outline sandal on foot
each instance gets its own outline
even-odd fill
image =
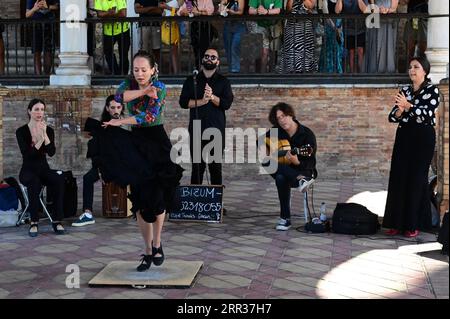
[[[161,266],[164,261],[164,254],[162,249],[162,245],[161,243],[159,248],[157,248],[152,246],[152,248],[153,262],[155,266]],[[157,256],[155,255],[159,254],[162,256]]]
[[[30,225],[28,233],[30,237],[37,237],[38,235],[38,224],[36,223]]]
[[[55,222],[57,223],[52,223],[52,227],[54,231],[57,235],[63,235],[65,232],[65,230],[60,222]]]
[[[148,270],[150,268],[152,260],[152,255],[149,255],[141,254],[142,258],[141,260],[141,264],[136,267],[137,271],[140,272]]]

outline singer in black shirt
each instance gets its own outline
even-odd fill
[[[64,183],[64,179],[61,171],[51,170],[49,167],[46,156],[53,156],[56,151],[54,140],[54,130],[46,125],[44,120],[45,104],[41,99],[33,99],[29,103],[27,111],[30,119],[30,122],[20,127],[16,130],[16,137],[23,158],[23,162],[19,177],[20,182],[27,187],[29,202],[29,210],[31,217],[31,222],[28,234],[32,237],[36,237],[38,233],[38,225],[39,217],[38,213],[39,201],[39,195],[43,185],[51,186],[54,193],[55,206],[53,226],[54,232],[58,234],[64,234],[64,229],[60,222],[63,218],[64,214],[63,209]]]
[[[211,185],[222,185],[222,159],[225,142],[225,132],[226,120],[225,111],[230,108],[234,98],[231,87],[230,81],[224,76],[216,72],[220,62],[217,50],[209,48],[205,53],[202,59],[202,68],[198,75],[189,76],[184,82],[179,101],[180,106],[185,109],[190,109],[189,129],[192,166],[191,184],[202,184],[204,172],[206,168],[205,159],[201,158],[201,152],[205,146],[214,139],[202,140],[200,136],[193,136],[194,120],[197,119],[201,121],[201,133],[210,128],[215,128],[219,130],[221,134],[220,161],[214,161],[208,164],[208,166],[211,176]],[[199,153],[200,162],[196,162],[194,154],[194,140],[201,141],[200,155]],[[194,80],[195,76],[197,81],[196,92],[194,92]],[[214,156],[214,152],[218,147],[214,147],[209,155]]]

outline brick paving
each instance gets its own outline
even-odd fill
[[[30,238],[27,233],[28,226],[0,228],[0,298],[50,298],[75,299],[86,298],[211,299],[316,299],[321,298],[356,299],[449,299],[449,276],[448,257],[440,254],[441,245],[437,243],[435,234],[421,233],[417,239],[408,239],[398,236],[388,238],[381,232],[372,236],[355,236],[330,233],[310,234],[303,232],[304,219],[302,195],[293,190],[293,226],[289,231],[281,232],[274,229],[279,210],[276,190],[272,179],[259,177],[253,180],[225,180],[224,204],[228,211],[221,224],[185,222],[165,222],[163,236],[164,250],[167,258],[203,261],[204,265],[190,288],[178,289],[135,289],[131,287],[89,287],[87,283],[112,260],[137,261],[144,248],[135,221],[131,219],[109,219],[100,217],[101,197],[100,185],[96,185],[95,211],[97,216],[95,225],[76,228],[70,226],[71,220],[66,220],[67,235],[57,237],[45,221],[41,221],[39,237]],[[379,215],[383,213],[386,186],[384,181],[318,180],[314,187],[314,206],[317,213],[321,202],[326,202],[329,217],[337,201],[343,202],[349,200],[360,202]],[[70,264],[77,264],[80,270],[80,289],[66,289],[66,267]]]

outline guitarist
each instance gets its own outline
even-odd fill
[[[294,155],[288,150],[283,158],[279,158],[279,164],[276,172],[270,175],[275,179],[280,205],[280,218],[276,228],[277,230],[284,231],[289,229],[291,225],[290,216],[290,199],[291,187],[298,187],[301,181],[301,190],[306,188],[311,183],[311,179],[317,177],[316,164],[316,139],[312,130],[302,124],[296,119],[294,110],[292,106],[288,104],[280,102],[273,106],[269,115],[269,120],[278,131],[278,145],[290,145],[291,149],[297,148],[304,149],[305,145],[310,145],[310,152]]]

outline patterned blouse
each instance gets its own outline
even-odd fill
[[[138,126],[147,127],[159,125],[164,123],[163,113],[165,106],[165,99],[167,92],[164,83],[155,80],[152,85],[157,88],[157,100],[146,95],[133,100],[125,104],[129,115],[135,118]],[[138,83],[133,79],[127,79],[121,83],[115,94],[115,101],[123,104],[123,93],[127,90],[138,90],[139,88]]]
[[[395,112],[399,109],[398,106],[394,106],[388,117],[390,122],[400,122],[404,123],[413,122],[424,125],[430,125],[435,126],[436,123],[435,118],[435,114],[440,101],[439,89],[435,86],[431,84],[426,84],[418,93],[414,94],[412,86],[403,87],[400,92],[403,92],[407,100],[413,105],[407,112],[405,109],[400,118],[395,117]]]

